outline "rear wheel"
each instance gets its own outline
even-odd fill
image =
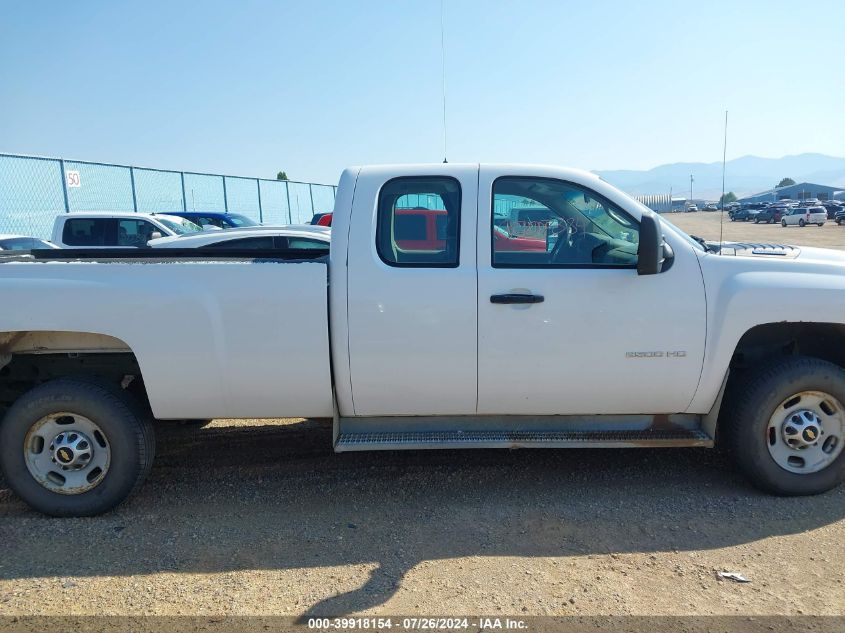
[[[45,383],[27,392],[12,405],[0,426],[0,467],[10,488],[35,509],[52,516],[90,516],[112,509],[140,486],[152,464],[155,442],[151,423],[131,396],[119,388],[93,380],[62,378]]]
[[[822,222],[818,223],[819,228],[820,227],[823,227],[824,223]]]
[[[783,495],[808,495],[822,493],[840,484],[845,477],[845,370],[831,363],[814,358],[790,357],[747,376],[742,387],[736,390],[721,429],[739,467],[755,485],[771,493]]]

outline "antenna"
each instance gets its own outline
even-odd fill
[[[443,163],[447,163],[447,132],[446,115],[447,111],[446,106],[446,57],[445,34],[445,0],[441,0],[441,44],[442,74],[442,99],[443,139]]]
[[[719,254],[721,254],[723,234],[724,216],[725,186],[726,156],[727,133],[728,117],[728,110],[725,110],[725,117],[724,133],[723,154],[722,185],[722,192],[720,202],[720,229],[719,250]]]

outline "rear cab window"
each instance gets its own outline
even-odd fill
[[[459,243],[461,188],[459,183],[455,178],[447,176],[396,177],[383,185],[378,197],[378,212],[376,232],[376,243],[379,256],[384,263],[398,267],[457,267],[459,259]]]
[[[62,238],[62,242],[69,246],[101,246],[116,245],[117,227],[117,220],[106,218],[67,218],[64,224]]]

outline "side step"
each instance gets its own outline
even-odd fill
[[[704,432],[697,429],[650,429],[641,430],[559,431],[508,431],[486,430],[452,431],[370,432],[342,432],[336,437],[335,452],[378,450],[462,449],[477,448],[602,448],[649,447],[713,447],[713,440]]]

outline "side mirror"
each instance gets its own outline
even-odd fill
[[[659,218],[652,212],[644,213],[640,223],[637,270],[639,275],[653,275],[661,272],[665,261],[664,240]]]
[[[157,239],[163,237],[161,232],[157,231],[153,231],[150,235],[150,240]]]

